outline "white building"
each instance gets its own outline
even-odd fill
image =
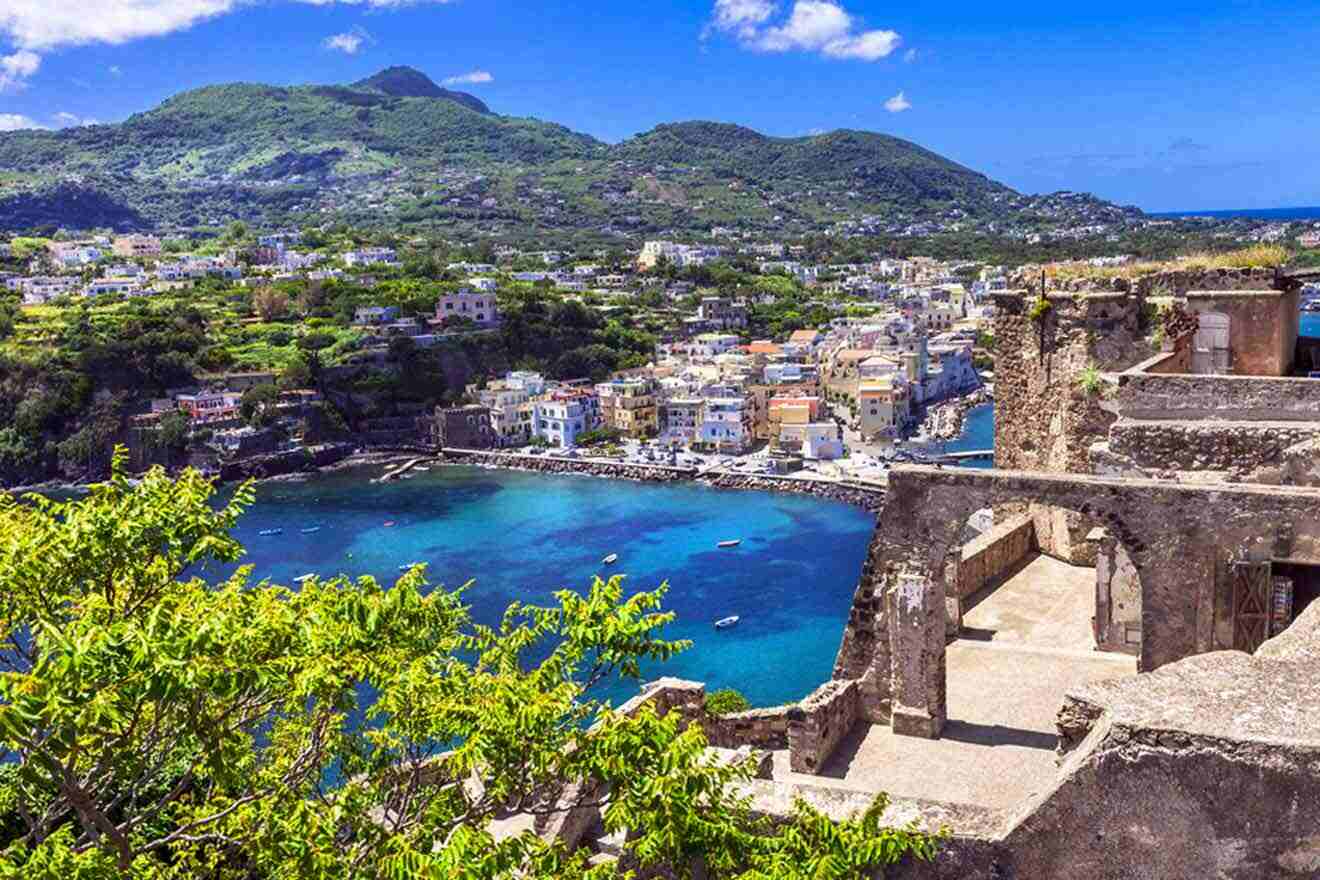
[[[343,256],[343,261],[347,267],[355,267],[377,265],[395,265],[399,262],[394,248],[378,247],[346,252]]]
[[[541,374],[531,371],[514,371],[507,374],[504,381],[510,387],[521,388],[531,397],[545,393],[546,383],[544,378]]]
[[[452,318],[466,318],[483,327],[496,326],[499,322],[496,295],[490,292],[478,292],[463,288],[459,292],[443,295],[437,303],[435,317],[439,323]]]
[[[551,446],[568,449],[576,445],[578,437],[594,428],[593,406],[587,395],[569,394],[556,394],[548,399],[535,401],[532,431],[535,436],[544,440]]]
[[[110,294],[119,294],[131,296],[145,295],[151,291],[144,290],[140,280],[133,278],[109,278],[92,281],[84,290],[84,295],[89,297]]]
[[[780,429],[780,447],[799,450],[803,458],[811,460],[831,460],[843,457],[843,441],[838,425],[832,422],[820,422],[803,424],[783,424]]]
[[[507,381],[497,381],[489,384],[487,388],[480,390],[477,395],[481,405],[489,408],[492,427],[500,437],[501,445],[520,445],[529,439],[526,432],[528,426],[521,420],[520,410],[529,400],[529,395],[525,388],[512,384]]]
[[[697,443],[703,447],[722,452],[742,452],[749,446],[752,439],[752,415],[750,402],[740,396],[705,399],[701,422],[697,434]]]
[[[662,258],[677,267],[701,266],[720,258],[722,252],[720,248],[711,246],[690,245],[661,240],[645,241],[637,261],[638,267],[644,270],[654,268]]]

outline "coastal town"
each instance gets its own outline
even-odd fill
[[[189,463],[210,472],[269,473],[333,455],[383,448],[455,448],[719,467],[813,479],[880,478],[893,462],[942,460],[946,442],[961,435],[967,413],[994,400],[994,296],[1045,270],[1062,282],[1091,273],[1114,279],[1141,268],[1131,257],[1092,258],[1037,268],[919,258],[810,262],[805,246],[765,240],[729,246],[651,239],[634,252],[492,249],[488,259],[437,259],[419,240],[401,246],[337,244],[321,233],[232,230],[232,242],[190,251],[182,241],[141,234],[19,239],[3,245],[8,258],[0,280],[16,299],[3,345],[17,357],[44,349],[73,315],[105,323],[157,301],[161,308],[208,305],[199,331],[209,337],[218,325],[238,331],[194,356],[203,365],[148,394],[129,388],[100,430],[127,443],[141,462]],[[528,368],[451,369],[463,352],[507,346],[507,310],[530,303],[628,339],[627,365],[599,344],[524,360]],[[433,358],[435,385],[398,402],[376,391],[377,404],[362,405],[361,379],[405,385],[411,368],[424,356]],[[11,450],[10,482],[38,482],[52,463],[37,452],[43,437],[19,438],[27,456]],[[948,461],[990,460],[989,433]],[[1300,247],[1320,233],[1304,223],[1287,230]],[[1304,308],[1317,288],[1302,288]]]

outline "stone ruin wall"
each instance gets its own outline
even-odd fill
[[[1119,416],[1108,437],[1090,449],[1091,470],[1096,474],[1198,482],[1217,481],[1288,485],[1315,485],[1313,473],[1320,465],[1316,450],[1320,435],[1320,382],[1285,378],[1199,375],[1169,375],[1142,371],[1148,364],[1118,376],[1118,387],[1102,405]]]
[[[996,468],[1051,473],[1093,473],[1091,447],[1106,443],[1118,416],[1104,404],[1104,394],[1088,394],[1079,385],[1081,374],[1091,366],[1102,372],[1121,372],[1144,362],[1147,368],[1166,373],[1190,371],[1190,334],[1194,319],[1176,304],[1164,314],[1162,333],[1157,333],[1154,297],[1181,297],[1192,291],[1261,290],[1275,284],[1274,269],[1173,270],[1132,279],[1073,279],[1060,285],[1068,289],[1048,293],[1052,308],[1035,320],[1028,311],[1040,287],[1039,274],[1025,269],[1018,277],[1026,289],[995,295],[996,372]],[[1040,551],[1074,564],[1095,565],[1096,544],[1085,539],[1097,523],[1074,513],[1031,505]],[[1202,449],[1196,457],[1221,456],[1221,450]],[[1021,507],[995,511],[997,518],[1020,512]],[[1164,336],[1164,353],[1153,346],[1157,335]],[[1150,473],[1136,468],[1134,476]],[[1104,473],[1118,473],[1110,466]]]
[[[1049,279],[1050,292],[1073,293],[1102,292],[1133,294],[1141,298],[1169,296],[1182,296],[1193,290],[1234,290],[1267,289],[1275,286],[1276,274],[1273,268],[1218,268],[1214,269],[1183,269],[1152,273],[1135,278],[1102,276],[1059,279]],[[1034,295],[1040,292],[1040,266],[1027,266],[1010,277],[1010,285]]]
[[[1106,437],[1115,417],[1100,406],[1099,396],[1087,393],[1079,383],[1083,372],[1092,367],[1098,370],[1123,369],[1151,355],[1143,313],[1144,300],[1122,294],[1050,295],[1051,307],[1037,319],[1029,314],[1030,300],[1020,293],[996,295],[995,335],[997,352],[995,376],[996,415],[995,464],[999,469],[1057,473],[1089,473],[1088,449]],[[1096,524],[1078,515],[1036,505],[1029,508],[1041,552],[1081,565],[1094,565],[1094,548],[1084,538]],[[996,518],[1020,511],[996,511]]]

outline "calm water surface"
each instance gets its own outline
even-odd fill
[[[1300,327],[1300,335],[1305,337],[1316,338],[1320,338],[1320,313],[1304,313],[1301,318]]]
[[[256,503],[241,520],[235,534],[246,546],[256,577],[290,585],[301,573],[368,575],[393,584],[400,564],[426,562],[430,581],[452,587],[474,580],[466,596],[477,621],[495,624],[511,601],[549,605],[552,591],[566,587],[584,591],[595,574],[623,573],[632,590],[652,589],[666,580],[671,589],[664,604],[679,615],[665,636],[694,640],[693,649],[646,672],[648,678],[666,674],[707,682],[708,688],[737,687],[756,705],[766,706],[800,699],[829,677],[872,530],[872,516],[851,506],[798,496],[717,490],[687,484],[661,486],[579,476],[557,476],[443,466],[404,481],[374,485],[367,480],[383,471],[378,467],[317,477],[304,483],[263,483]],[[738,627],[716,632],[711,623],[729,614],[742,616]],[[633,686],[617,686],[609,695],[617,702],[636,693]],[[737,538],[744,542],[737,549],[717,549],[718,541]],[[600,562],[610,552],[620,556],[612,567]],[[281,536],[260,536],[260,530],[283,528]]]

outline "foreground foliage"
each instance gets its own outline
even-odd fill
[[[711,763],[702,733],[647,708],[625,716],[589,696],[592,686],[615,676],[638,679],[643,662],[661,662],[686,646],[660,637],[672,615],[659,610],[664,588],[624,598],[621,579],[597,580],[585,595],[563,590],[548,608],[513,605],[495,628],[471,621],[459,590],[430,589],[419,566],[388,589],[369,578],[308,579],[297,590],[256,580],[246,567],[217,583],[216,567],[243,555],[229,531],[254,494],[246,485],[224,506],[212,506],[212,485],[191,471],[173,480],[157,469],[135,485],[116,467],[114,477],[73,502],[0,496],[0,877],[394,878],[608,877],[622,873],[620,865],[587,866],[587,857],[529,832],[496,834],[498,821],[519,812],[550,822],[566,806],[601,806],[608,831],[630,829],[628,865],[672,865],[684,874],[696,860],[718,877],[857,877],[909,855],[930,857],[937,841],[910,829],[882,828],[883,798],[862,818],[837,824],[802,804],[793,820],[777,827],[752,816],[737,790],[750,768]]]

